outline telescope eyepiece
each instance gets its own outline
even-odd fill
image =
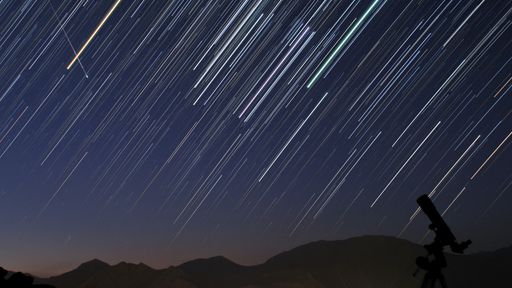
[[[450,246],[452,251],[455,253],[462,254],[464,253],[464,250],[466,250],[472,242],[472,241],[468,239],[469,240],[464,241],[460,243],[454,243],[454,244]]]

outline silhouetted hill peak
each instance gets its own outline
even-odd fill
[[[156,270],[152,268],[143,263],[136,264],[132,263],[128,263],[123,261],[115,265],[111,266],[110,265],[110,270],[133,273],[136,272],[149,272],[154,271]]]
[[[58,276],[51,277],[47,279],[49,283],[51,283],[57,287],[71,287],[77,283],[82,283],[88,280],[94,275],[106,270],[112,266],[102,261],[97,259],[93,259],[80,265],[75,269]]]
[[[203,259],[198,259],[186,262],[176,267],[177,268],[187,273],[193,274],[200,273],[209,273],[232,272],[236,271],[244,267],[222,256],[217,256],[209,258]]]
[[[102,269],[110,266],[110,265],[98,259],[95,259],[88,261],[81,264],[77,269],[84,270],[93,270]]]
[[[271,258],[265,262],[265,265],[277,266],[300,267],[306,266],[331,265],[335,259],[350,259],[356,261],[363,257],[388,258],[386,257],[396,258],[397,254],[395,251],[402,251],[408,255],[415,253],[423,254],[423,247],[403,239],[387,236],[361,236],[342,240],[326,241],[324,240],[312,242],[281,253]]]

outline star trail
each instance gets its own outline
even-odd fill
[[[128,260],[163,267],[186,260],[222,254],[241,263],[259,263],[275,252],[318,239],[341,239],[366,234],[382,234],[402,237],[416,242],[425,241],[426,219],[419,216],[415,198],[427,193],[456,232],[473,238],[475,251],[511,245],[512,157],[512,3],[508,1],[388,1],[384,0],[266,1],[262,0],[220,1],[81,0],[73,1],[35,1],[0,1],[0,210],[1,222],[0,256],[9,268],[38,273],[56,273],[95,257],[113,261]]]

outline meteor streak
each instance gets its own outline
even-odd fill
[[[121,0],[117,0],[105,16],[101,21],[94,31],[90,36],[85,43],[78,52],[68,65],[66,70],[69,70],[78,59],[79,57],[90,43],[94,37],[101,28],[105,23],[119,4],[120,4]]]
[[[372,4],[365,12],[357,22],[353,25],[345,36],[341,40],[338,44],[333,52],[329,56],[327,59],[321,66],[314,75],[309,81],[306,86],[308,89],[312,87],[330,64],[339,53],[345,46],[348,41],[370,14],[376,6],[379,0],[375,0]]]

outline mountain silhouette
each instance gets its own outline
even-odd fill
[[[345,240],[313,242],[276,255],[260,265],[248,266],[239,265],[221,256],[190,261],[175,267],[155,269],[143,264],[133,264],[122,262],[115,265],[109,265],[98,260],[89,261],[81,265],[76,269],[58,276],[42,279],[42,283],[48,283],[59,288],[155,288],[164,287],[187,288],[278,288],[382,287],[405,288],[421,286],[422,275],[411,276],[416,269],[415,257],[425,254],[423,246],[405,240],[384,236],[363,236]],[[512,287],[510,276],[512,272],[512,246],[495,251],[465,255],[446,254],[448,265],[445,273],[449,288],[486,287]]]
[[[187,262],[177,267],[187,273],[194,274],[222,273],[236,273],[244,269],[245,267],[235,263],[224,257],[220,256],[210,258],[206,259],[198,259]]]
[[[76,283],[85,283],[89,279],[107,269],[111,267],[110,265],[106,263],[96,259],[89,261],[82,264],[77,268],[69,272],[67,272],[57,277],[52,277],[48,279],[47,283],[51,283],[58,287],[70,287],[70,285],[76,285]],[[40,281],[45,281],[44,279]]]
[[[0,288],[56,288],[46,284],[34,284],[34,279],[31,275],[18,272],[14,272],[8,271],[0,267]]]
[[[93,260],[82,264],[76,269],[61,275],[40,280],[58,287],[123,287],[127,288],[146,287],[169,287],[169,285],[181,285],[175,287],[195,287],[193,286],[187,286],[184,280],[185,276],[180,271],[173,269],[155,270],[144,264],[134,264],[122,262],[112,266],[98,260]]]

